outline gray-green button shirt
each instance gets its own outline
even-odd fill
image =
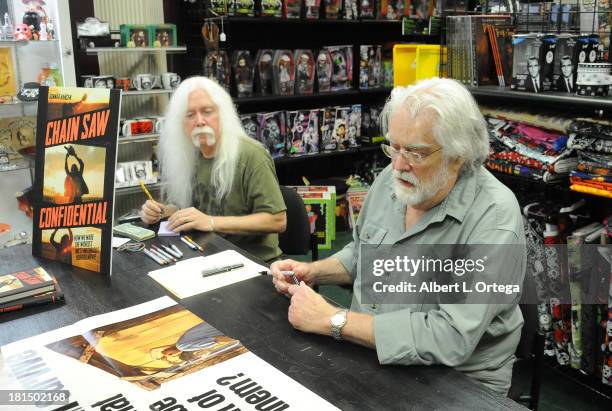
[[[512,244],[517,252],[504,263],[505,267],[495,271],[500,277],[510,269],[514,270],[514,277],[523,280],[526,264],[525,239],[520,208],[514,194],[483,167],[473,173],[460,176],[450,193],[441,203],[426,212],[416,224],[405,231],[405,205],[394,195],[392,169],[389,165],[375,181],[368,194],[353,232],[353,242],[333,256],[341,261],[354,280],[354,292],[351,310],[374,314],[374,331],[377,355],[381,364],[425,365],[444,364],[463,372],[502,394],[506,394],[510,384],[515,350],[520,338],[523,319],[518,304],[385,304],[384,297],[376,304],[362,304],[361,301],[375,301],[374,295],[367,299],[360,292],[368,292],[367,288],[361,289],[360,256],[360,244],[374,245],[389,244]]]

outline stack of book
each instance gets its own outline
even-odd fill
[[[27,307],[44,304],[55,303],[60,302],[64,300],[64,296],[56,279],[41,267],[39,267],[26,271],[21,271],[5,275],[0,275],[0,313],[18,310]]]

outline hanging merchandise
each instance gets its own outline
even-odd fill
[[[218,26],[215,22],[207,21],[202,25],[201,31],[206,50],[208,51],[219,50],[219,33],[220,31]]]
[[[209,52],[204,59],[204,75],[216,81],[229,92],[230,88],[230,74],[231,72],[229,60],[226,52],[222,50]]]
[[[316,65],[316,69],[318,88],[318,92],[327,92],[331,91],[332,65],[332,61],[330,51],[324,48],[318,53]]]
[[[296,77],[296,94],[304,95],[307,94],[312,94],[314,90],[314,79],[315,75],[314,58],[313,54],[311,50],[301,50],[299,49],[295,51]]]
[[[236,96],[239,98],[246,97],[250,97],[253,95],[254,69],[253,63],[249,51],[241,50],[234,51],[233,61],[234,79],[236,86]]]
[[[294,95],[295,71],[295,63],[293,53],[289,50],[277,50],[275,53],[273,68],[273,80],[274,78],[273,86],[274,94],[279,95]]]

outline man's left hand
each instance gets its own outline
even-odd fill
[[[206,231],[212,231],[211,219],[210,216],[191,206],[190,208],[182,209],[172,214],[168,221],[169,223],[168,228],[176,232],[193,230]]]
[[[302,281],[299,286],[295,285],[291,285],[288,290],[291,297],[291,302],[288,313],[288,319],[294,328],[304,332],[308,332],[326,335],[331,335],[331,326],[330,319],[339,309],[331,305],[320,295],[313,290]]]

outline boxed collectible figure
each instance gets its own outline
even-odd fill
[[[254,66],[249,51],[243,50],[238,50],[234,52],[233,59],[234,80],[236,85],[236,95],[238,98],[247,97],[251,97],[253,94],[254,72]]]
[[[353,59],[352,46],[331,46],[326,48],[330,52],[332,64],[331,90],[334,91],[352,89],[352,79]]]
[[[330,107],[319,110],[320,143],[321,151],[333,151],[338,149],[337,141],[334,137],[334,127],[336,116],[336,107]]]
[[[577,46],[577,36],[569,34],[559,34],[556,45],[553,69],[553,80],[552,89],[557,91],[574,93],[576,88],[576,72],[578,59]]]
[[[370,68],[369,53],[369,49],[373,47],[369,45],[361,45],[360,48],[359,76],[359,89],[369,89],[369,74]]]
[[[157,25],[149,25],[149,44],[155,47],[176,47],[177,45],[176,24],[159,24]]]
[[[144,25],[122,24],[120,26],[121,45],[124,47],[134,48],[135,47],[148,47],[152,45],[149,42],[149,26]]]
[[[231,72],[229,60],[227,53],[223,50],[218,50],[207,53],[204,60],[204,75],[215,80],[229,92],[230,90],[230,84]]]
[[[318,19],[320,15],[320,8],[321,0],[305,0],[305,15],[306,19]]]
[[[241,115],[240,118],[243,128],[247,135],[253,139],[260,140],[259,135],[259,123],[258,114],[248,114],[244,115]]]
[[[317,130],[318,126],[317,110],[298,110],[287,112],[287,145],[288,153],[294,155],[309,153],[314,153],[318,152],[318,134]]]
[[[233,16],[235,11],[234,4],[234,0],[210,0],[210,9],[215,15],[220,16]]]
[[[277,50],[274,57],[273,72],[273,80],[274,78],[273,86],[274,94],[279,95],[294,95],[295,71],[295,64],[293,54],[290,50]]]
[[[349,116],[351,109],[350,107],[337,107],[334,125],[332,138],[338,145],[338,149],[347,149],[351,146],[348,134],[349,120]]]
[[[404,16],[408,17],[410,13],[410,0],[380,0],[380,9],[378,15],[379,19],[386,20],[400,20]]]
[[[258,88],[259,93],[264,96],[273,94],[273,71],[274,51],[272,50],[266,49],[264,50],[259,50],[256,59],[256,72]]]
[[[258,113],[259,133],[259,138],[260,140],[268,150],[273,158],[284,156],[286,152],[286,134],[285,111],[276,111],[278,112],[262,113]]]
[[[236,0],[234,8],[235,8],[235,16],[246,16],[253,17],[255,14],[255,0]]]
[[[348,142],[350,147],[354,147],[359,146],[359,139],[361,135],[361,120],[362,108],[361,104],[352,105],[349,115],[348,120],[347,134]]]
[[[382,86],[386,88],[390,88],[393,87],[393,61],[391,60],[384,60],[383,63],[383,82]]]
[[[358,12],[358,8],[357,4],[359,0],[344,0],[344,19],[347,20],[357,20],[359,17]]]
[[[553,75],[553,68],[555,47],[557,38],[553,35],[529,34],[513,35],[513,43],[514,47],[513,56],[513,74],[511,86],[513,90],[536,92],[536,93],[551,90]]]
[[[283,7],[282,0],[261,0],[261,13],[262,17],[275,17],[279,18],[282,17],[282,13]]]
[[[362,45],[360,48],[360,62],[359,85],[360,89],[376,88],[382,86],[382,46],[378,45]]]
[[[296,77],[295,82],[296,94],[304,95],[305,94],[312,94],[314,90],[315,67],[313,54],[311,50],[305,50],[299,49],[295,51]]]
[[[316,67],[316,71],[318,87],[318,92],[327,92],[331,91],[332,65],[331,55],[327,49],[323,49],[318,52]]]
[[[377,4],[377,0],[360,0],[361,13],[360,15],[361,19],[375,19],[376,17]]]
[[[338,19],[340,18],[340,14],[342,7],[342,0],[323,0],[324,2],[325,14],[326,19]]]
[[[301,12],[302,0],[282,0],[283,6],[283,17],[290,19],[299,19],[301,16]]]

